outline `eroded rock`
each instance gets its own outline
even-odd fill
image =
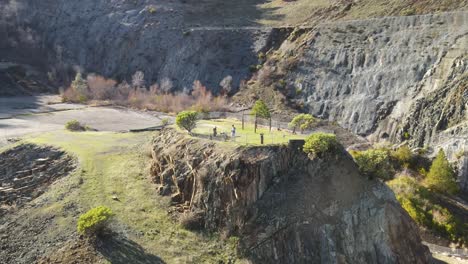
[[[152,174],[155,182],[167,189],[177,198],[173,202],[180,205],[188,203],[188,211],[203,212],[204,227],[209,230],[223,230],[241,237],[241,249],[253,263],[427,263],[430,259],[429,251],[422,245],[416,226],[400,206],[391,191],[381,182],[361,176],[352,158],[343,151],[322,159],[311,160],[296,144],[289,146],[243,147],[229,149],[211,142],[188,138],[173,130],[165,129],[154,140]]]

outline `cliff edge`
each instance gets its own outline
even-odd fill
[[[152,151],[153,161],[151,170],[154,181],[160,185],[159,190],[162,195],[170,195],[179,212],[190,211],[198,216],[200,226],[209,230],[223,231],[240,237],[240,251],[254,263],[428,263],[431,259],[428,249],[422,245],[416,226],[397,202],[391,190],[378,180],[371,180],[359,174],[358,169],[352,159],[344,150],[322,159],[311,159],[302,151],[301,142],[292,142],[288,145],[226,148],[222,144],[191,138],[172,129],[165,129],[154,138]]]

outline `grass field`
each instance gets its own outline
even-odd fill
[[[71,175],[57,182],[50,187],[49,191],[37,199],[40,206],[31,209],[30,217],[41,215],[53,215],[58,227],[48,232],[51,237],[64,232],[72,234],[76,229],[77,213],[73,214],[67,211],[66,207],[72,205],[77,208],[78,213],[82,213],[95,206],[103,205],[112,209],[115,214],[115,220],[112,225],[112,230],[125,234],[133,241],[144,248],[145,252],[157,256],[167,263],[218,263],[222,261],[226,262],[235,255],[234,247],[230,240],[222,242],[214,236],[204,235],[185,230],[167,214],[169,203],[168,199],[157,195],[156,188],[148,179],[150,159],[149,154],[149,143],[152,136],[150,132],[140,133],[79,132],[56,131],[35,137],[26,138],[23,142],[51,145],[62,148],[77,158],[79,162],[79,168]],[[118,201],[111,198],[117,196]]]
[[[282,144],[287,143],[291,139],[304,139],[307,135],[293,134],[286,130],[277,131],[279,130],[273,127],[270,133],[269,127],[262,126],[258,126],[256,134],[254,131],[254,124],[246,122],[243,130],[241,121],[234,119],[218,119],[216,120],[200,120],[197,126],[193,131],[194,137],[208,138],[213,133],[213,129],[216,125],[218,134],[225,133],[228,135],[228,140],[225,142],[220,134],[215,140],[224,144],[237,145],[260,145],[260,134],[264,133],[264,144]],[[233,124],[236,128],[236,135],[235,139],[231,139],[231,128]]]

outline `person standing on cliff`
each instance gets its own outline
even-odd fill
[[[234,141],[235,139],[236,129],[234,125],[232,125],[231,132],[231,136],[233,139]]]
[[[213,129],[213,137],[216,137],[217,135],[217,129],[216,125]]]

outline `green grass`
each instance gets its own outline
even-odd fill
[[[204,262],[217,263],[221,260],[225,261],[236,254],[232,245],[220,241],[214,236],[207,236],[185,230],[168,215],[167,211],[169,204],[169,200],[156,194],[156,187],[148,180],[150,159],[148,155],[152,133],[138,133],[84,132],[75,133],[64,131],[58,131],[44,134],[39,136],[26,138],[22,143],[30,143],[52,145],[63,149],[75,156],[79,162],[79,168],[71,175],[60,180],[51,186],[49,191],[34,201],[41,206],[31,209],[30,217],[49,215],[55,215],[56,228],[48,233],[51,237],[65,233],[75,232],[78,215],[85,212],[91,208],[102,205],[111,208],[115,215],[111,228],[128,233],[130,238],[142,246],[146,252],[159,256],[167,263],[200,263]],[[63,209],[72,203],[77,209],[77,213],[71,213]],[[112,196],[117,196],[120,201],[113,201]]]
[[[297,134],[293,134],[290,132],[283,129],[279,132],[276,127],[272,127],[271,133],[268,127],[258,126],[256,134],[254,131],[254,124],[245,122],[244,130],[242,130],[242,125],[241,121],[234,119],[218,119],[216,120],[200,120],[197,125],[197,126],[193,131],[195,137],[202,137],[206,138],[213,133],[213,127],[217,127],[218,134],[225,132],[230,138],[231,134],[231,128],[233,124],[236,128],[236,137],[235,141],[229,138],[227,142],[221,141],[216,141],[221,143],[234,146],[243,145],[260,145],[260,133],[264,133],[264,144],[282,144],[287,143],[291,139],[305,139],[306,135]]]

